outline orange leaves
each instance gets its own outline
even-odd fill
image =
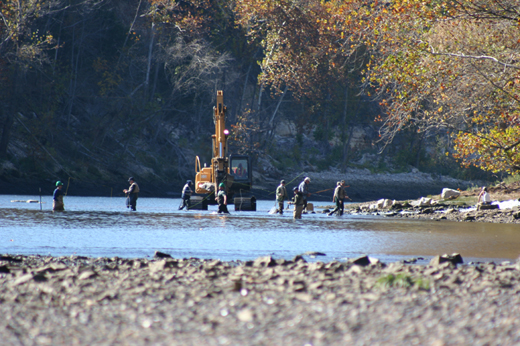
[[[460,132],[454,142],[456,152],[454,156],[462,160],[463,165],[474,165],[484,170],[495,172],[502,172],[500,171],[513,172],[520,164],[520,151],[518,147],[520,144],[520,127],[517,125],[511,125],[504,130],[502,126],[496,126],[486,131],[479,131],[475,133],[468,133]]]
[[[304,6],[295,6],[295,2],[291,0],[274,0],[269,2],[273,5],[260,8],[256,3],[263,3],[250,0],[242,0],[236,4],[240,23],[246,24],[250,35],[256,35],[263,45],[265,57],[263,64],[262,82],[277,88],[282,85],[288,85],[295,95],[315,94],[320,92],[320,87],[337,77],[337,69],[344,64],[345,56],[351,50],[343,45],[343,40],[349,35],[345,31],[345,20],[347,5],[341,2],[324,2],[316,0],[307,2]]]
[[[392,133],[412,123],[422,131],[444,126],[475,134],[460,136],[456,143],[466,158],[488,154],[496,160],[505,155],[505,151],[488,151],[492,141],[483,141],[481,136],[490,137],[499,144],[514,141],[514,135],[500,136],[492,131],[501,113],[516,116],[520,101],[520,75],[515,68],[497,62],[504,61],[519,68],[520,54],[517,49],[520,26],[509,23],[496,2],[489,2],[489,8],[477,7],[473,1],[454,2],[443,0],[428,2],[417,0],[395,0],[391,2],[341,1],[307,1],[304,6],[295,6],[295,0],[277,0],[267,1],[237,0],[237,13],[241,24],[246,25],[251,35],[255,35],[263,42],[264,54],[262,82],[275,87],[287,85],[297,94],[310,94],[338,81],[344,82],[350,76],[348,71],[363,74],[367,94],[382,98],[381,105],[386,113],[385,120],[376,118],[386,129],[389,135],[381,140],[393,139]],[[489,163],[489,167],[498,168],[499,164]]]
[[[473,2],[460,2],[456,4],[442,1],[433,6],[425,6],[423,2],[412,0],[396,0],[391,4],[394,11],[391,16],[381,11],[381,25],[371,28],[372,37],[381,35],[373,49],[372,68],[366,71],[367,78],[387,101],[381,103],[390,118],[403,119],[403,122],[384,122],[384,133],[389,133],[388,138],[404,124],[410,121],[421,129],[436,128],[442,125],[463,129],[468,133],[492,134],[495,146],[515,142],[514,136],[500,137],[500,132],[491,131],[495,123],[501,124],[503,133],[504,121],[495,121],[500,114],[508,114],[519,109],[519,87],[516,69],[497,64],[493,58],[498,57],[504,61],[520,61],[520,53],[507,47],[518,45],[519,27],[512,28],[499,12],[505,9],[496,8],[485,13],[476,13],[487,9],[472,7]],[[486,149],[480,137],[461,136],[457,142],[459,150],[469,158],[484,155]],[[498,162],[507,156],[506,151],[494,149],[488,155]],[[489,162],[492,170],[508,166]],[[480,59],[481,54],[492,58]],[[445,20],[448,15],[453,17]]]

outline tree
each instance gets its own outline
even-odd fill
[[[262,70],[259,80],[261,90],[269,88],[281,99],[288,93],[302,104],[309,105],[293,119],[299,126],[311,127],[316,124],[315,137],[319,137],[323,144],[324,151],[330,150],[329,140],[334,129],[342,134],[343,148],[342,162],[347,160],[349,136],[352,119],[358,114],[361,105],[359,101],[361,72],[367,61],[367,45],[371,27],[378,7],[364,1],[274,0],[264,1],[238,0],[235,9],[237,13],[237,23],[248,30],[249,41],[262,44],[264,56],[259,63]],[[265,122],[265,127],[272,128],[274,116],[270,116]]]
[[[472,164],[484,169],[496,172],[518,170],[520,166],[516,152],[520,139],[518,135],[520,50],[520,26],[517,2],[509,0],[496,0],[488,1],[472,0],[423,2],[402,0],[394,1],[381,21],[384,25],[379,42],[375,47],[373,59],[367,69],[367,81],[372,87],[386,112],[386,116],[382,118],[381,139],[388,144],[400,130],[412,126],[422,132],[445,129],[455,136],[455,155],[466,166]]]
[[[259,2],[248,0],[238,0],[236,5],[237,17],[237,22],[248,29],[248,36],[255,42],[260,42],[264,50],[264,56],[260,64],[262,71],[258,82],[266,87],[269,86],[280,93],[286,87],[297,96],[315,96],[323,92],[323,87],[328,79],[337,76],[333,59],[326,57],[333,51],[338,49],[339,45],[331,43],[337,38],[335,34],[340,28],[330,21],[335,16],[328,12],[327,6],[319,1],[307,0],[272,0]]]
[[[54,48],[54,38],[47,32],[40,32],[32,26],[35,22],[51,14],[58,5],[58,1],[35,0],[31,1],[13,0],[5,0],[0,3],[0,76],[0,102],[3,108],[0,112],[1,127],[0,140],[0,157],[6,157],[12,126],[17,113],[24,110],[24,107],[27,103],[23,95],[28,76],[33,71],[41,71],[44,65],[49,63],[48,50]]]

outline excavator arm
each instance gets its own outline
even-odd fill
[[[223,90],[217,91],[216,104],[213,108],[214,112],[214,116],[215,132],[212,136],[212,157],[210,167],[201,167],[199,156],[196,157],[195,168],[196,173],[195,182],[195,192],[198,194],[209,194],[206,203],[214,203],[214,194],[218,189],[219,183],[224,183],[228,197],[228,201],[234,201],[233,196],[237,194],[240,201],[239,205],[241,209],[236,209],[236,202],[235,205],[235,210],[256,210],[256,198],[243,196],[244,193],[248,193],[251,188],[252,176],[250,160],[248,156],[242,155],[239,157],[235,156],[234,160],[228,156],[228,140],[229,132],[225,126],[226,107],[223,100]],[[230,167],[231,161],[236,162],[235,167]]]

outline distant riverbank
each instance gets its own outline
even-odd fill
[[[274,192],[281,178],[286,180],[289,188],[296,186],[307,176],[311,178],[310,191],[314,193],[310,199],[318,201],[327,201],[332,199],[333,190],[338,180],[346,180],[346,193],[354,202],[365,202],[383,198],[394,199],[413,199],[428,195],[439,194],[445,187],[464,190],[470,187],[482,184],[482,182],[464,181],[445,176],[439,176],[420,172],[416,170],[405,173],[372,173],[367,169],[358,169],[350,168],[344,173],[335,170],[320,172],[293,172],[275,179],[255,174],[253,193],[258,199],[274,199]],[[75,196],[124,196],[122,190],[128,187],[127,177],[122,177],[120,181],[84,180],[63,178],[64,188],[67,194]],[[38,195],[41,187],[42,195],[51,195],[55,187],[55,181],[31,179],[27,180],[8,178],[0,181],[0,193],[16,195]],[[179,197],[184,181],[167,183],[156,181],[145,181],[138,179],[137,181],[141,188],[140,197]]]
[[[367,169],[359,169],[349,168],[343,173],[337,170],[318,172],[302,172],[288,187],[297,186],[306,176],[311,177],[310,192],[321,192],[313,195],[309,199],[322,201],[331,200],[337,181],[345,180],[347,187],[346,192],[353,202],[366,202],[384,198],[401,200],[418,198],[430,195],[440,194],[443,188],[447,188],[464,190],[485,183],[478,181],[465,181],[446,176],[433,175],[428,173],[423,173],[416,170],[404,173],[372,173]],[[273,179],[259,182],[256,187],[260,187],[266,190],[275,188],[279,181]],[[292,180],[294,173],[285,177],[280,177],[288,182]]]

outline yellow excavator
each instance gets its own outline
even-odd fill
[[[209,166],[205,165],[201,167],[199,156],[196,156],[195,163],[195,192],[197,195],[192,196],[190,209],[196,209],[207,210],[208,204],[216,204],[215,199],[215,192],[220,184],[223,183],[228,197],[228,204],[234,203],[236,211],[256,211],[256,198],[251,195],[252,181],[252,164],[249,156],[245,155],[228,155],[228,149],[227,142],[230,132],[225,127],[225,123],[226,107],[223,100],[223,91],[218,89],[214,111],[215,134],[212,135],[212,158]]]

